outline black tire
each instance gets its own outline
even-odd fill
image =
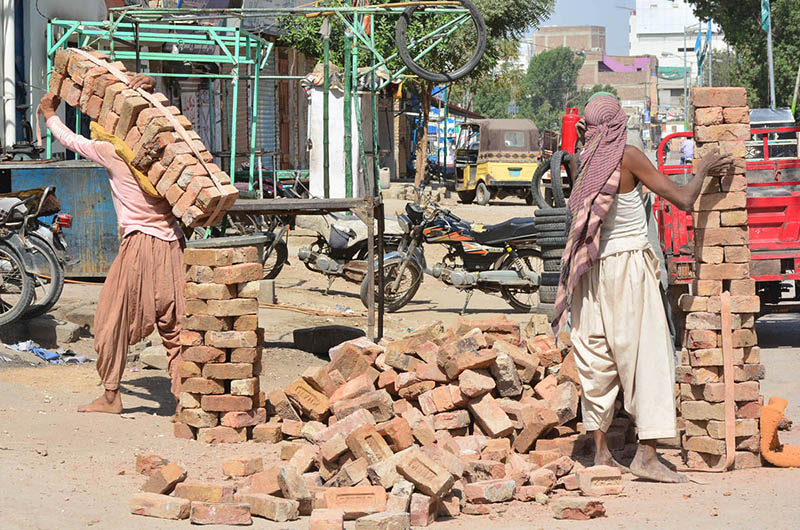
[[[566,216],[555,216],[535,217],[534,215],[534,224],[537,226],[542,225],[557,224],[562,226],[566,226]]]
[[[567,237],[561,236],[563,237],[553,237],[541,238],[537,237],[537,242],[540,246],[545,247],[558,247],[565,248],[567,241]]]
[[[540,302],[539,295],[539,287],[535,287],[531,289],[518,289],[505,287],[501,287],[501,295],[511,307],[519,312],[528,313],[535,312]],[[519,249],[516,251],[517,259],[507,258],[500,266],[500,270],[519,270],[519,267],[524,267],[539,274],[542,273],[543,265],[541,254],[538,250],[532,249]]]
[[[544,259],[544,272],[561,272],[561,259]]]
[[[423,273],[413,259],[406,268],[403,275],[404,279],[408,276],[408,281],[404,290],[402,284],[398,295],[388,292],[390,286],[390,282],[394,281],[398,269],[401,263],[401,259],[394,259],[384,262],[383,270],[384,276],[384,308],[386,312],[392,313],[397,311],[406,305],[412,300],[422,283]],[[369,281],[366,276],[361,284],[360,292],[360,296],[363,306],[368,308]],[[377,287],[378,283],[376,278],[376,302],[378,294]]]
[[[555,272],[545,271],[540,274],[540,286],[558,286],[560,274],[560,272]]]
[[[488,189],[484,182],[478,182],[475,191],[475,203],[482,206],[488,204],[491,198],[491,194]]]
[[[458,195],[460,202],[467,205],[472,204],[475,198],[475,191],[465,191],[461,192],[458,192]]]
[[[564,229],[556,231],[542,232],[537,232],[536,236],[538,240],[546,240],[563,238],[567,235]]]
[[[561,168],[563,164],[563,157],[570,154],[565,151],[557,151],[551,158],[550,171],[551,169],[551,188],[553,192],[553,206],[558,208],[567,206],[563,188],[563,182],[561,176]],[[570,174],[570,166],[567,162],[566,167],[568,174]]]
[[[532,194],[533,193],[528,192],[524,197],[524,198],[526,205],[530,206],[534,204],[535,200]]]
[[[546,247],[548,248],[543,248],[541,252],[543,259],[548,260],[556,259],[560,261],[562,259],[565,248],[563,247],[558,247],[554,248]]]
[[[548,320],[551,324],[555,317],[555,304],[553,303],[540,302],[539,305],[535,311],[535,313],[547,315]]]
[[[539,294],[541,302],[550,303],[555,303],[557,295],[558,286],[549,286],[543,285],[539,287]]]
[[[558,208],[546,207],[538,209],[534,212],[534,216],[538,218],[549,217],[562,217],[566,218],[567,212],[567,207]]]
[[[26,270],[21,259],[16,252],[6,245],[0,245],[0,276],[2,280],[0,284],[0,327],[12,323],[21,318],[29,306],[33,298],[34,286],[33,278]]]
[[[552,207],[546,200],[542,193],[542,188],[541,190],[543,176],[549,171],[550,167],[549,160],[542,160],[537,167],[531,183],[531,194],[535,202],[540,209],[548,209]]]
[[[487,44],[487,31],[485,21],[477,6],[470,0],[457,0],[467,10],[474,23],[477,34],[477,39],[474,54],[466,64],[454,72],[439,73],[430,71],[417,64],[409,51],[407,33],[409,25],[415,12],[425,7],[423,6],[411,6],[405,9],[399,19],[396,28],[396,44],[399,56],[411,72],[423,79],[440,84],[448,84],[467,76],[477,67],[483,57]]]
[[[288,260],[288,250],[286,242],[282,239],[276,243],[270,256],[266,255],[269,250],[269,244],[265,246],[262,261],[264,273],[264,279],[273,279],[277,277]]]
[[[539,233],[546,232],[564,232],[566,227],[565,223],[534,223],[536,228]]]
[[[22,316],[23,320],[45,315],[58,301],[63,291],[64,283],[64,271],[62,266],[49,243],[36,234],[29,234],[28,240],[33,248],[29,253],[34,263],[33,270],[28,271],[33,278],[34,286],[34,292],[32,302]]]

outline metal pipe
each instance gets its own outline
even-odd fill
[[[385,292],[383,268],[384,264],[384,256],[385,210],[383,201],[379,200],[377,207],[378,227],[378,277],[377,281],[378,291],[378,331],[377,340],[383,339],[384,325],[385,301]]]
[[[353,195],[352,168],[352,71],[350,67],[351,63],[351,40],[349,35],[346,35],[344,46],[344,99],[343,106],[344,114],[343,118],[344,126],[344,154],[345,158],[344,162],[345,172],[345,197],[350,199]]]
[[[237,30],[237,36],[235,48],[235,57],[237,62],[234,65],[232,73],[233,74],[232,85],[233,94],[232,97],[230,119],[231,120],[230,149],[232,155],[230,159],[229,172],[232,182],[235,182],[235,177],[236,159],[235,155],[236,151],[237,127],[238,95],[238,86],[239,66],[238,62],[239,52],[239,34]]]
[[[368,224],[367,228],[368,257],[367,273],[368,291],[367,297],[368,315],[368,335],[371,341],[376,341],[375,328],[376,321],[375,300],[375,226],[375,205],[373,197],[367,198],[367,216]]]
[[[767,33],[767,47],[768,59],[769,77],[770,99],[770,108],[774,109],[776,106],[775,87],[774,74],[773,55],[772,34],[771,13],[770,11],[768,23],[769,25]]]
[[[4,147],[11,148],[16,141],[16,78],[15,51],[15,0],[2,0],[2,47],[5,52],[2,59],[3,91],[3,117]]]
[[[259,94],[259,80],[258,71],[260,68],[260,57],[261,49],[257,47],[256,54],[256,62],[254,68],[256,70],[253,82],[252,111],[251,116],[251,130],[249,176],[249,191],[253,192],[254,186],[254,169],[257,130],[258,110],[259,102],[258,98]]]
[[[53,66],[53,55],[50,51],[52,48],[52,40],[53,36],[51,23],[48,21],[46,28],[46,36],[48,53],[46,55],[46,85],[49,91],[49,83]],[[52,158],[52,134],[48,128],[46,128],[45,147],[46,149],[45,154],[47,159]],[[33,109],[33,118],[37,120],[40,119],[35,109]]]
[[[684,68],[683,74],[684,78],[684,124],[686,130],[689,122],[688,117],[688,96],[687,53],[686,54],[687,48],[686,27],[684,27],[684,44],[683,48]]]
[[[330,198],[330,128],[329,109],[330,87],[330,37],[329,18],[324,21],[325,29],[325,33],[323,37],[323,55],[324,69],[323,92],[323,180],[324,198]]]

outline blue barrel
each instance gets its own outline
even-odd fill
[[[71,259],[80,261],[67,268],[66,275],[70,277],[104,277],[117,254],[119,245],[117,223],[107,171],[100,165],[84,160],[45,162],[41,161],[0,163],[0,188],[4,192],[18,191],[38,187],[55,186],[62,213],[73,215],[73,227],[64,232],[69,247],[68,254]]]

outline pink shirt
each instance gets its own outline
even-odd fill
[[[135,177],[124,160],[118,156],[113,145],[109,142],[90,140],[69,130],[57,116],[52,116],[47,121],[47,126],[58,141],[65,147],[105,167],[108,171],[113,203],[116,212],[120,233],[123,238],[133,232],[141,232],[165,241],[174,241],[184,237],[177,218],[172,214],[171,205],[163,198],[155,198],[145,193],[140,187]]]

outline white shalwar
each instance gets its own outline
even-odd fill
[[[620,388],[623,392],[625,409],[635,420],[640,440],[670,438],[677,435],[674,396],[675,377],[674,356],[669,329],[661,296],[659,262],[647,239],[647,224],[640,185],[631,192],[617,195],[601,229],[600,257],[582,277],[573,292],[570,305],[572,328],[571,337],[576,353],[576,362],[582,389],[581,401],[584,426],[587,431],[601,430],[607,432],[613,420],[614,404]]]

